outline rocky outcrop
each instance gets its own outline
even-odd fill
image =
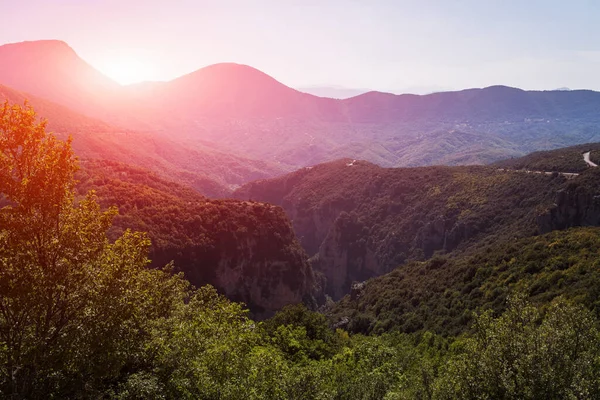
[[[423,252],[423,256],[427,258],[431,257],[436,251],[450,252],[455,249],[460,243],[476,234],[473,228],[468,224],[458,221],[454,218],[447,219],[440,216],[431,222],[426,224],[416,232],[413,249],[419,249]]]
[[[580,226],[600,226],[600,195],[590,191],[583,187],[575,187],[575,188],[559,190],[556,194],[554,205],[537,217],[538,228],[541,233],[547,233],[554,230],[567,229],[565,228]]]
[[[336,219],[320,247],[318,256],[313,259],[313,268],[323,273],[326,279],[325,293],[337,300],[347,294],[354,281],[362,281],[386,272],[382,270],[382,265],[378,262],[375,252],[369,243],[368,236],[365,231],[366,227],[361,222],[356,215],[342,212]]]
[[[111,239],[118,237],[126,229],[147,232],[152,244],[150,250],[151,267],[159,268],[173,261],[175,271],[182,272],[195,287],[211,284],[232,300],[245,302],[255,317],[267,317],[286,305],[303,302],[313,307],[316,281],[306,253],[298,241],[289,220],[282,208],[268,204],[249,201],[221,200],[206,199],[190,188],[165,180],[145,170],[111,162],[86,162],[84,170],[80,172],[78,190],[82,195],[91,189],[95,189],[102,207],[118,206],[119,212],[109,233]]]
[[[340,202],[329,202],[316,209],[307,207],[302,203],[297,204],[289,202],[285,202],[282,206],[293,223],[294,230],[298,233],[298,238],[301,244],[308,254],[312,256],[318,253],[323,242],[330,233],[331,228],[339,217],[341,213],[349,212],[356,206],[352,204],[344,204]]]
[[[214,213],[214,220],[198,222],[198,226],[189,228],[195,231],[203,230],[204,234],[192,244],[180,249],[155,249],[152,258],[156,265],[173,260],[177,269],[181,271],[192,284],[198,286],[210,283],[230,299],[247,304],[255,318],[264,318],[270,316],[285,305],[303,302],[310,306],[315,306],[316,281],[306,253],[301,247],[283,210],[279,207],[266,204],[251,202],[229,201],[225,202],[215,202],[218,206]]]

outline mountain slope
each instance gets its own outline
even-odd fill
[[[82,60],[64,42],[40,41],[0,46],[0,83],[43,97],[120,127],[155,132],[195,150],[210,149],[243,157],[277,163],[289,170],[342,157],[368,160],[383,166],[417,166],[431,164],[463,164],[486,163],[531,152],[590,142],[600,141],[600,93],[586,90],[560,91],[527,91],[501,86],[424,95],[397,95],[373,92],[342,100],[322,98],[294,90],[252,67],[236,64],[218,64],[203,68],[168,82],[155,82],[122,87],[105,78]],[[464,135],[475,135],[474,144]]]
[[[65,42],[54,40],[44,40],[9,44],[0,46],[0,83],[34,95],[60,104],[87,115],[100,116],[103,112],[103,108],[118,97],[120,85],[100,73],[80,58]]]
[[[83,195],[93,188],[96,192],[102,207],[117,206],[120,211],[108,236],[118,237],[126,229],[148,232],[152,242],[150,257],[153,266],[158,267],[174,261],[176,271],[181,271],[194,286],[211,284],[231,299],[246,303],[256,316],[268,316],[285,305],[312,301],[315,282],[306,254],[300,246],[284,213],[280,208],[265,204],[225,200],[210,200],[199,195],[192,189],[165,180],[146,170],[111,161],[95,160],[82,162],[82,168],[77,175],[79,195]]]
[[[534,152],[522,157],[503,160],[493,164],[501,168],[521,169],[539,171],[552,171],[578,173],[588,170],[591,167],[584,161],[583,154],[589,151],[591,160],[600,161],[600,143],[588,143],[549,151],[544,151]]]
[[[200,117],[221,118],[314,118],[318,117],[333,118],[337,103],[330,99],[325,99],[306,94],[286,86],[264,73],[249,66],[230,63],[222,63],[209,66],[162,84],[152,87],[152,98],[167,106],[178,110],[184,114],[191,114],[192,118]]]
[[[566,184],[565,177],[500,171],[494,168],[478,167],[382,168],[366,162],[346,159],[303,169],[282,177],[250,183],[234,192],[235,198],[257,200],[282,206],[292,221],[295,231],[303,246],[311,256],[315,270],[324,274],[327,280],[325,292],[337,300],[349,291],[353,281],[360,281],[388,272],[406,260],[420,260],[431,257],[436,252],[448,252],[488,241],[509,237],[533,235],[540,230],[537,219],[544,210],[551,208],[556,192]]]
[[[245,159],[203,147],[190,148],[185,145],[151,133],[121,129],[96,119],[84,116],[65,107],[41,98],[0,85],[0,100],[6,100],[14,104],[22,104],[28,100],[40,117],[47,118],[50,130],[55,131],[58,136],[65,139],[69,136],[73,136],[73,146],[77,154],[83,158],[100,158],[124,162],[150,169],[173,180],[188,184],[204,194],[213,197],[222,197],[227,195],[233,187],[251,180],[273,176],[283,171],[279,166],[259,161]]]
[[[356,286],[352,296],[347,296],[329,310],[330,319],[353,332],[380,333],[391,330],[410,332],[425,330],[444,335],[455,335],[465,332],[473,318],[473,312],[490,309],[499,314],[505,310],[507,295],[517,290],[524,290],[534,303],[547,304],[560,294],[584,304],[598,314],[600,310],[600,293],[597,289],[600,278],[598,263],[600,252],[600,228],[579,228],[566,231],[498,243],[494,242],[484,248],[454,257],[437,257],[426,262],[415,262],[400,266],[390,273]]]

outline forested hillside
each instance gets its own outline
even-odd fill
[[[567,184],[566,177],[509,172],[487,167],[430,167],[403,169],[382,168],[363,161],[341,160],[307,168],[278,178],[250,183],[234,192],[237,198],[258,200],[282,206],[292,221],[295,231],[303,246],[312,257],[313,267],[327,277],[326,292],[336,300],[349,292],[352,282],[364,280],[388,272],[406,261],[427,259],[437,252],[445,253],[479,244],[530,236],[540,232],[538,217],[552,208],[557,192]]]
[[[600,161],[600,143],[590,143],[547,151],[538,151],[519,158],[509,159],[496,162],[494,165],[500,168],[509,168],[518,170],[521,169],[535,171],[578,173],[585,171],[591,167],[584,161],[583,153],[590,152],[590,161]]]
[[[577,228],[516,240],[492,242],[479,248],[449,256],[437,256],[425,262],[413,262],[400,266],[390,273],[367,281],[356,287],[351,296],[346,296],[329,311],[332,321],[352,332],[378,334],[389,331],[413,332],[425,330],[444,335],[458,335],[470,329],[475,311],[491,310],[495,316],[506,310],[508,295],[519,291],[524,292],[536,304],[547,305],[556,297],[563,296],[586,306],[598,316],[600,312],[600,294],[598,290],[600,282],[600,228]]]
[[[99,204],[105,208],[116,206],[119,210],[108,233],[110,239],[121,236],[126,229],[147,232],[152,242],[150,257],[153,267],[159,267],[173,261],[176,270],[184,273],[185,278],[198,287],[210,283],[231,299],[246,303],[257,316],[269,315],[285,305],[306,301],[308,305],[314,303],[315,281],[305,253],[299,244],[288,220],[282,209],[268,204],[227,200],[211,200],[186,187],[162,179],[149,171],[115,162],[93,160],[81,162],[82,168],[76,176],[78,193],[82,196],[90,190],[96,190]]]
[[[300,303],[314,277],[283,210],[276,205],[238,200],[209,200],[187,187],[162,179],[151,172],[112,161],[82,160],[80,172],[70,144],[47,134],[31,108],[5,104],[0,108],[0,331],[0,398],[33,399],[57,398],[278,400],[283,399],[475,399],[479,398],[560,399],[571,398],[594,399],[600,396],[600,334],[598,330],[598,290],[599,228],[578,228],[531,237],[536,230],[535,210],[553,220],[579,224],[592,219],[593,195],[600,176],[595,168],[568,182],[564,177],[502,171],[485,167],[385,169],[360,161],[347,160],[306,169],[270,182],[259,182],[244,188],[246,196],[264,196],[294,207],[305,223],[358,255],[383,235],[393,235],[406,252],[400,258],[424,258],[440,249],[459,251],[401,265],[391,273],[354,286],[352,295],[327,308],[333,327],[324,315],[298,304],[285,306],[270,319],[260,322],[250,319],[243,306],[221,295],[210,284],[195,289],[185,277],[200,285],[212,280],[230,298],[241,298],[263,314],[289,303]],[[547,202],[556,188],[568,199],[592,198],[572,213],[565,204]],[[380,252],[379,259],[395,263],[393,253]],[[171,258],[183,274],[163,265]],[[315,216],[332,225],[326,233]],[[402,226],[397,214],[406,216],[408,223]],[[308,238],[318,245],[316,235]]]
[[[205,146],[196,146],[192,148],[184,143],[179,143],[169,138],[157,136],[151,132],[127,129],[109,124],[103,121],[85,116],[53,102],[3,86],[0,79],[0,101],[7,100],[14,104],[23,104],[27,102],[36,108],[39,116],[48,119],[48,129],[56,133],[59,138],[65,140],[71,136],[73,140],[72,145],[78,156],[83,158],[104,159],[122,162],[151,170],[164,178],[190,186],[204,195],[217,198],[227,196],[234,187],[252,180],[274,176],[286,170],[279,165],[262,161],[252,160],[217,151]]]

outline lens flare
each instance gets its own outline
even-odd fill
[[[153,80],[155,76],[153,68],[150,63],[145,63],[138,59],[132,58],[116,58],[116,59],[108,61],[103,66],[99,68],[103,73],[117,82],[123,85],[127,85],[144,81]]]

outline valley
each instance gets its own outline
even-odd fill
[[[20,399],[64,398],[165,399],[363,399],[598,398],[600,394],[600,168],[600,92],[585,90],[528,91],[501,85],[424,95],[394,94],[372,91],[336,100],[297,91],[252,66],[234,63],[213,64],[171,80],[120,85],[84,61],[65,41],[46,40],[0,45],[0,397]]]
[[[296,91],[251,66],[229,63],[211,65],[167,82],[152,82],[123,87],[105,77],[79,57],[67,43],[56,41],[35,41],[0,46],[0,84],[73,110],[83,115],[101,120],[120,131],[137,132],[139,137],[152,137],[157,147],[184,147],[190,161],[207,160],[195,170],[188,162],[183,168],[196,174],[219,163],[240,165],[239,176],[220,179],[228,190],[254,179],[271,177],[303,167],[346,157],[365,160],[386,167],[407,167],[442,164],[447,165],[486,164],[536,151],[600,141],[599,123],[600,94],[587,90],[559,91],[527,91],[503,86],[419,95],[393,95],[388,93],[370,92],[342,100],[319,97]],[[156,157],[157,149],[148,149],[149,156]],[[90,147],[82,143],[81,152]],[[207,191],[210,196],[220,194]],[[180,164],[176,159],[168,162]]]

